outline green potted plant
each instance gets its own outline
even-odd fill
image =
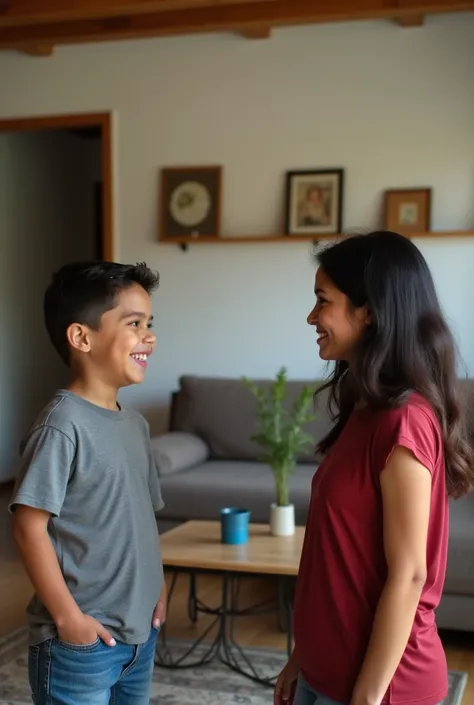
[[[283,366],[276,376],[275,382],[266,391],[244,376],[243,381],[257,399],[258,432],[250,438],[264,450],[261,460],[269,465],[274,475],[276,490],[276,502],[271,505],[270,522],[270,530],[273,535],[292,535],[295,530],[295,519],[294,506],[289,499],[289,479],[295,469],[298,456],[314,439],[304,431],[304,425],[316,417],[307,410],[312,399],[313,391],[308,387],[303,388],[290,407],[285,403],[286,397],[287,370]]]

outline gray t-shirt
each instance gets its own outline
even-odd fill
[[[149,638],[153,612],[163,585],[163,570],[155,515],[163,506],[157,473],[151,452],[148,424],[140,414],[130,409],[111,411],[95,405],[68,391],[60,390],[41,414],[22,443],[20,468],[10,507],[20,504],[51,512],[48,529],[66,584],[82,611],[100,621],[117,640],[130,644],[141,644]],[[58,635],[54,623],[38,596],[34,596],[28,608],[30,644],[34,645]]]

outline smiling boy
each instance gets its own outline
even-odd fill
[[[158,479],[150,448],[148,423],[136,411],[119,406],[117,399],[118,389],[143,382],[149,355],[154,351],[155,337],[152,332],[151,295],[158,285],[158,276],[143,264],[134,266],[105,262],[67,264],[54,277],[44,297],[45,324],[53,345],[71,371],[69,388],[58,391],[36,420],[22,444],[20,468],[10,508],[13,513],[14,536],[36,593],[28,607],[29,635],[29,675],[34,705],[148,705],[157,631],[165,616],[166,595],[155,514],[163,507]]]

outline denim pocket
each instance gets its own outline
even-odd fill
[[[92,652],[101,644],[101,640],[98,636],[95,641],[89,644],[82,645],[69,643],[62,640],[58,638],[56,640],[57,645],[61,647],[70,651],[79,652]]]
[[[30,646],[28,652],[28,676],[32,697],[33,703],[37,702],[38,691],[39,687],[39,669],[40,645]]]

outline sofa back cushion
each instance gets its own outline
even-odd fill
[[[240,379],[230,378],[209,378],[193,376],[183,376],[180,380],[180,389],[174,396],[170,430],[197,434],[208,444],[211,458],[230,460],[259,460],[262,452],[259,446],[250,441],[250,437],[257,431],[257,406],[255,398]],[[299,456],[298,463],[313,463],[320,460],[315,454],[315,447],[318,442],[328,431],[332,425],[326,409],[327,399],[327,389],[317,397],[316,419],[305,426],[305,430],[314,438],[314,444]],[[461,397],[465,408],[469,434],[474,445],[474,379],[459,379]],[[318,381],[288,381],[287,386],[289,405],[305,385],[317,387]],[[265,389],[273,383],[273,380],[254,380]]]
[[[470,441],[474,446],[474,379],[469,378],[459,380],[461,398],[464,406],[466,418],[467,428],[469,435]]]
[[[211,457],[216,459],[237,460],[259,460],[263,450],[249,439],[258,430],[257,405],[255,398],[240,379],[224,378],[208,378],[192,376],[183,376],[180,380],[180,390],[175,396],[170,430],[198,434],[209,446]],[[305,429],[315,441],[297,458],[298,462],[314,463],[317,459],[315,455],[315,447],[320,438],[328,431],[331,425],[326,410],[327,395],[325,391],[318,398],[317,407],[315,411],[316,419],[306,425]],[[316,387],[318,382],[302,381],[287,381],[287,404],[290,405],[304,386]],[[268,388],[274,381],[268,380],[254,380],[264,388]]]

